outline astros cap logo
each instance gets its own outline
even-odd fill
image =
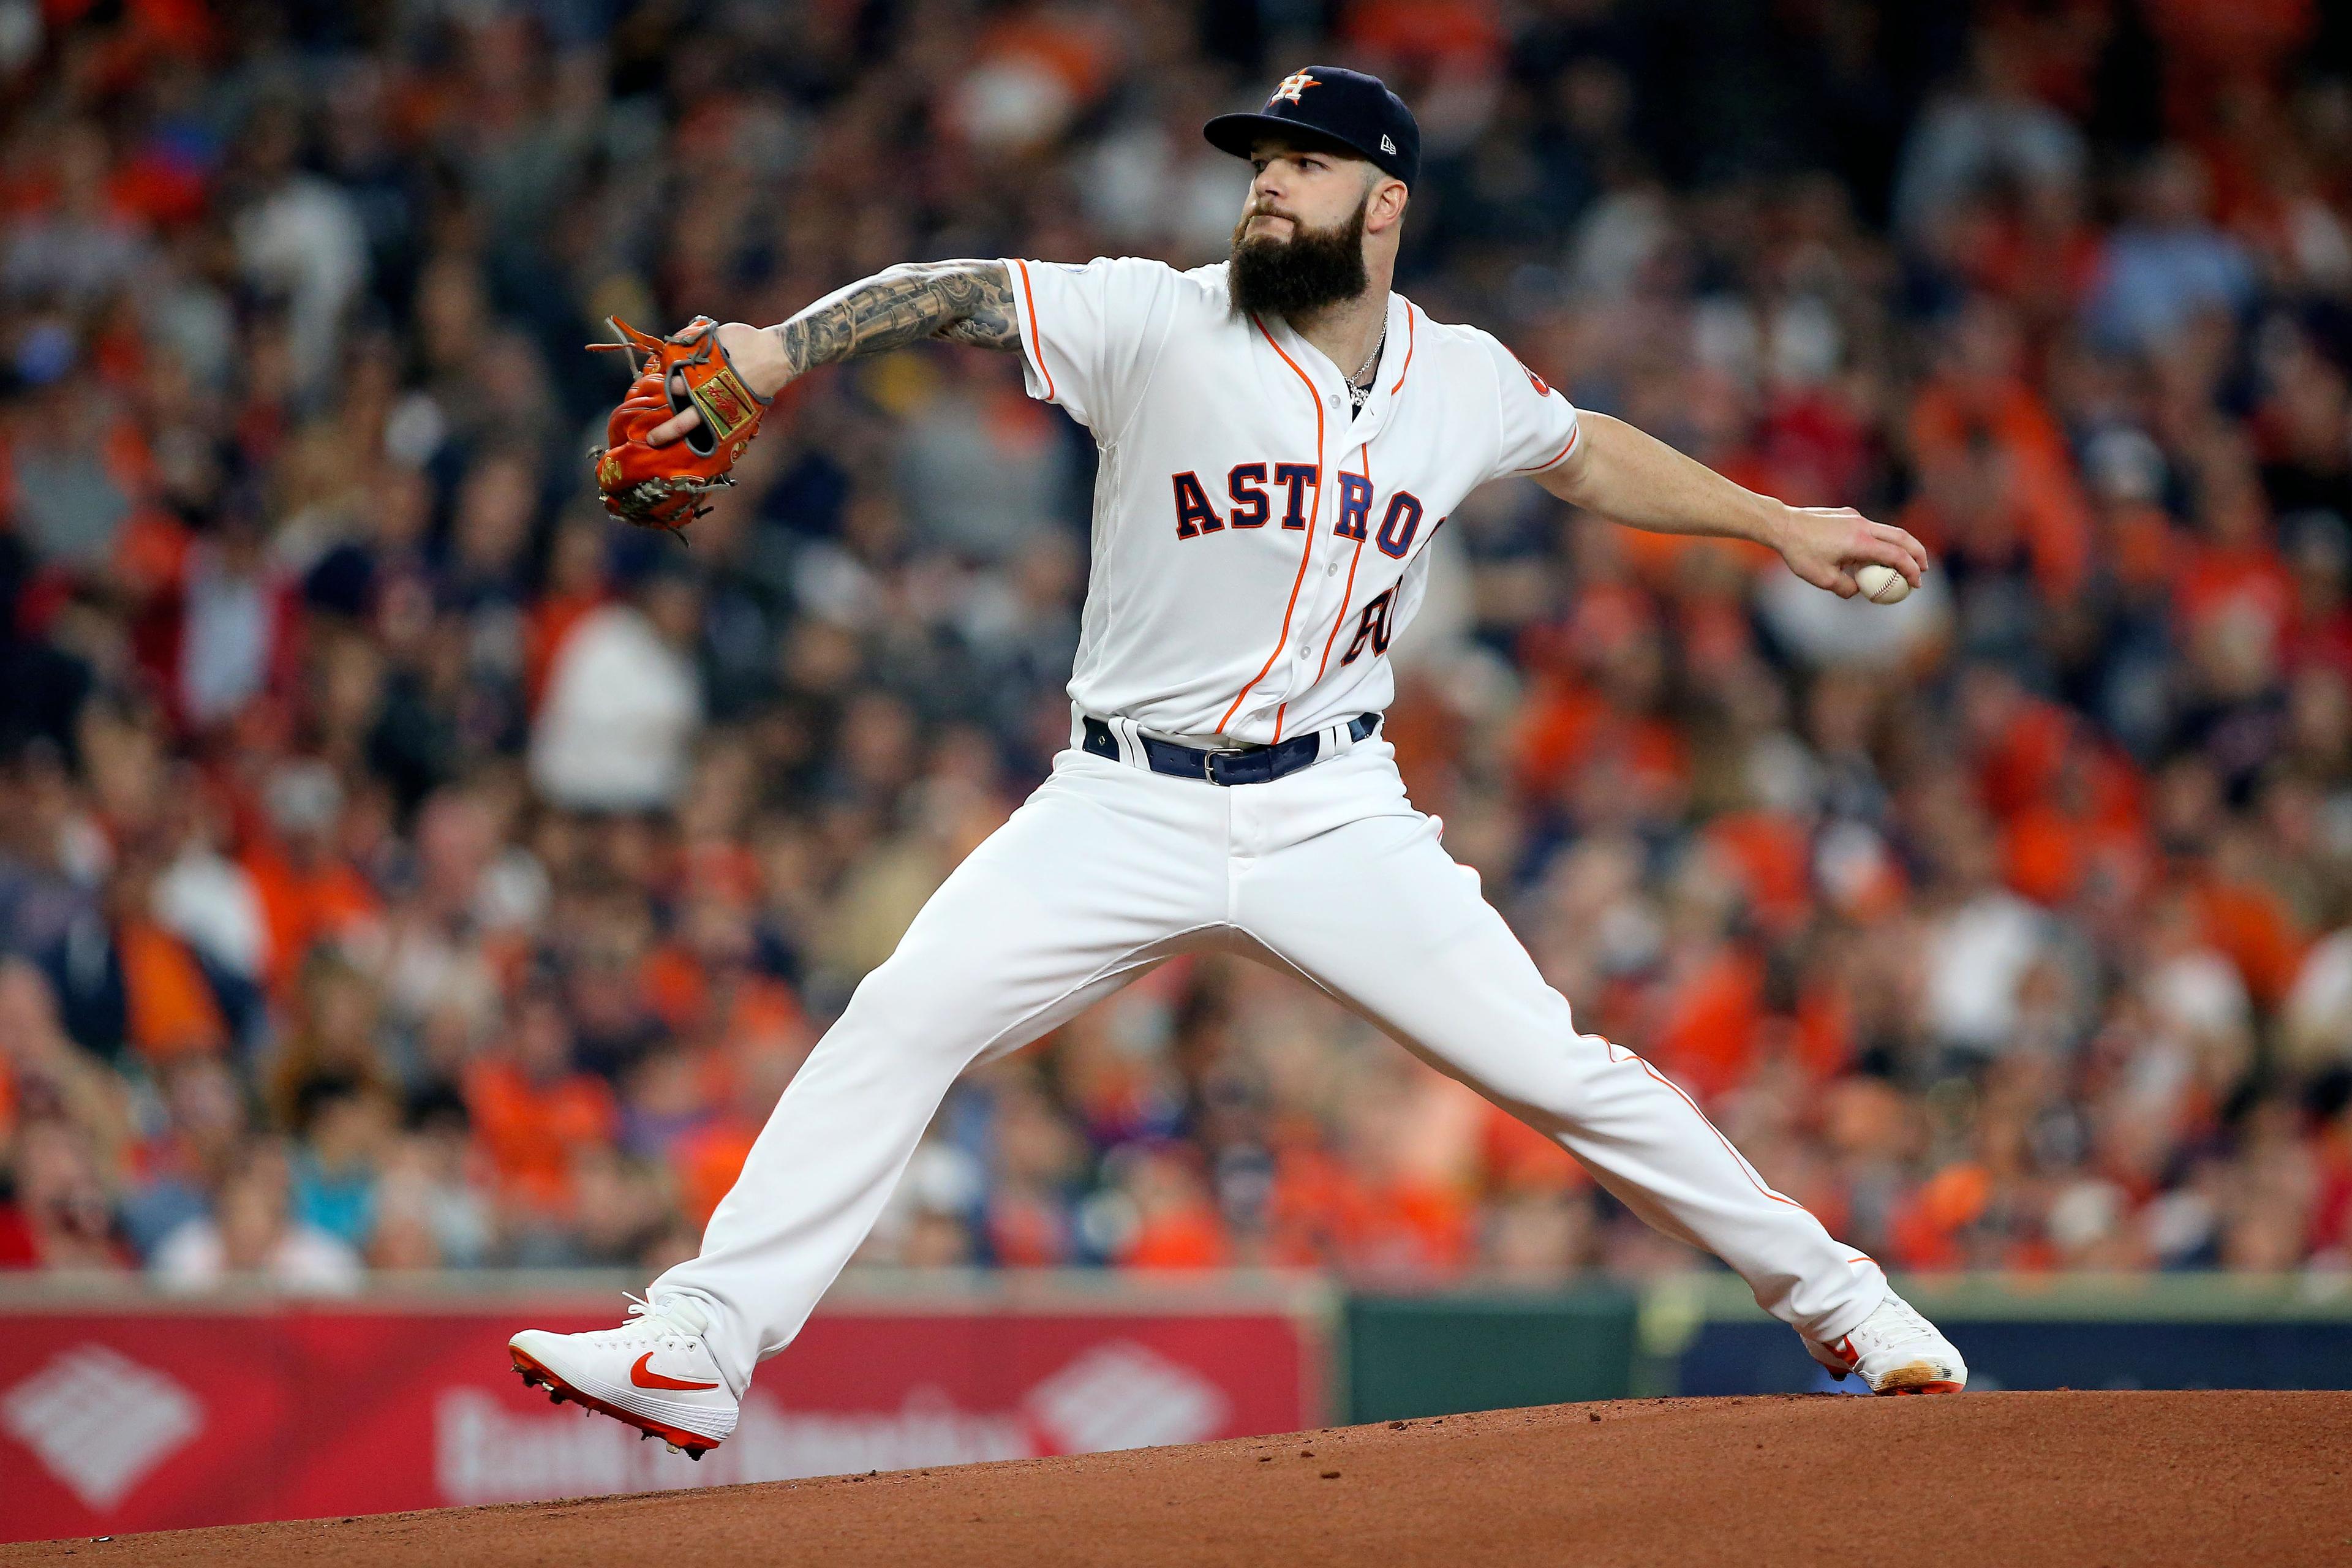
[[[1307,88],[1320,85],[1308,72],[1301,70],[1285,79],[1277,87],[1268,100],[1268,104],[1286,99],[1294,103],[1300,103],[1300,95]]]

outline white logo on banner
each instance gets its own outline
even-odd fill
[[[202,1427],[202,1411],[194,1398],[171,1378],[92,1342],[61,1353],[0,1397],[0,1416],[9,1432],[37,1456],[51,1473],[91,1509],[110,1509]]]
[[[467,1386],[443,1390],[435,1405],[435,1470],[442,1501],[470,1503],[648,1490],[915,1468],[1197,1441],[1221,1431],[1230,1407],[1222,1391],[1191,1370],[1128,1341],[1093,1347],[1029,1393],[1020,1411],[961,1411],[936,1386],[910,1389],[895,1409],[846,1412],[792,1410],[757,1388],[746,1398],[735,1435],[699,1462],[690,1462],[614,1420],[583,1418],[569,1406],[518,1413],[488,1393]]]
[[[1061,1441],[1066,1452],[1083,1453],[1201,1441],[1223,1427],[1229,1406],[1222,1391],[1195,1373],[1132,1342],[1115,1342],[1091,1349],[1030,1393],[1027,1405]]]

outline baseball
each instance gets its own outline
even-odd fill
[[[1899,574],[1885,564],[1870,563],[1854,570],[1853,577],[1863,595],[1877,605],[1897,604],[1910,594],[1910,584]]]

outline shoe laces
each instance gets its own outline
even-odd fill
[[[1882,1326],[1892,1329],[1903,1337],[1933,1335],[1936,1331],[1927,1319],[1902,1298],[1890,1292],[1885,1299],[1875,1316],[1892,1320]]]
[[[629,1303],[623,1330],[634,1335],[648,1335],[658,1338],[698,1339],[709,1326],[707,1317],[688,1300],[678,1297],[658,1304],[633,1293],[624,1292]]]

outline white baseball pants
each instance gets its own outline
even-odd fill
[[[888,961],[867,976],[787,1089],[707,1229],[699,1256],[666,1272],[650,1294],[694,1296],[711,1311],[710,1349],[739,1395],[759,1361],[783,1349],[871,1228],[951,1082],[972,1063],[1019,1048],[1173,953],[1208,949],[1244,952],[1318,985],[1431,1063],[1559,1142],[1633,1211],[1666,1234],[1714,1251],[1742,1276],[1764,1308],[1821,1342],[1834,1342],[1874,1309],[1886,1287],[1877,1265],[1833,1239],[1809,1210],[1772,1191],[1685,1094],[1633,1051],[1576,1030],[1569,1006],[1480,892],[1477,877],[1440,847],[1435,822],[1411,806],[1387,742],[1371,739],[1272,783],[1229,787],[1156,773],[1072,749],[1057,757],[1051,777],[933,894]]]

